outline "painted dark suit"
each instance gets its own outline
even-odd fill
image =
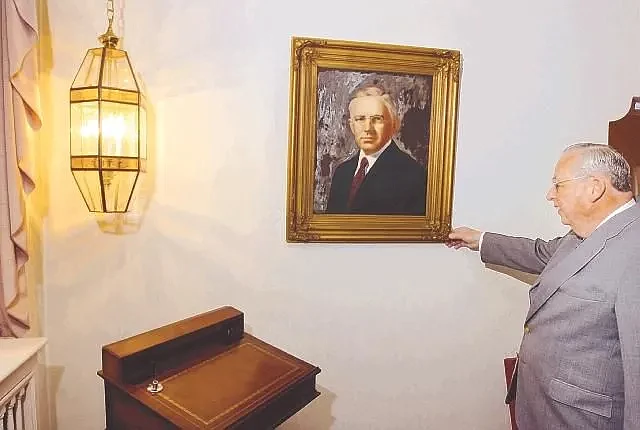
[[[358,164],[358,154],[338,166],[332,178],[331,187],[326,213],[343,214],[407,215],[424,215],[426,204],[426,170],[410,156],[399,149],[393,140],[379,157],[370,169],[355,196],[351,208],[348,207],[348,198],[352,181]]]

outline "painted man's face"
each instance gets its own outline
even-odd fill
[[[367,155],[373,154],[381,149],[391,138],[394,132],[391,115],[380,97],[376,96],[364,96],[353,99],[349,105],[350,119],[349,121],[351,130],[354,134],[356,145]]]

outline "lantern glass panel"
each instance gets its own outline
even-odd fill
[[[134,77],[133,71],[130,65],[126,51],[104,47],[105,55],[101,82],[100,87],[117,88],[132,91],[138,91],[138,87]]]
[[[102,211],[102,201],[100,180],[98,171],[92,170],[74,170],[72,172],[83,197],[90,212]]]
[[[147,158],[147,111],[144,104],[141,104],[140,109],[140,115],[139,119],[140,123],[140,150],[139,157],[144,160],[148,159]]]
[[[100,131],[102,134],[102,156],[129,157],[138,157],[138,105],[133,105],[109,102],[101,102],[100,119]]]
[[[71,155],[74,156],[98,155],[98,102],[84,102],[80,103],[71,103]]]
[[[98,85],[99,76],[101,64],[103,48],[89,49],[78,72],[71,87],[71,88],[94,87]]]
[[[106,203],[106,212],[124,212],[128,210],[128,206],[139,174],[137,171],[113,171],[105,170],[102,173]]]

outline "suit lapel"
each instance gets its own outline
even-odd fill
[[[604,249],[607,240],[617,235],[628,225],[640,216],[640,205],[636,205],[616,215],[599,228],[590,236],[580,243],[575,243],[579,240],[574,236],[573,241],[559,249],[560,254],[547,266],[531,289],[530,299],[531,303],[526,321],[530,320],[533,316],[565,282],[579,271]]]
[[[358,167],[359,157],[359,152],[356,152],[356,155],[349,159],[346,163],[348,167],[348,172],[350,173],[351,177],[355,176],[356,171]]]
[[[559,255],[556,264],[546,269],[540,276],[534,290],[532,289],[530,297],[531,303],[529,311],[526,320],[528,321],[570,277],[576,273],[598,254],[604,246],[605,240],[592,240],[593,236],[591,236],[572,249],[571,247],[565,251],[565,255]]]
[[[367,189],[371,187],[376,182],[379,172],[387,167],[388,169],[388,165],[393,163],[396,157],[396,152],[401,150],[396,146],[396,142],[392,140],[391,144],[380,154],[377,161],[373,165],[370,170],[365,177],[361,185],[360,190]]]

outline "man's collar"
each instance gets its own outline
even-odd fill
[[[632,198],[624,204],[620,206],[610,213],[596,228],[596,229],[603,225],[603,224],[614,216],[632,207],[636,204],[635,199]]]
[[[384,151],[385,151],[392,142],[391,138],[381,149],[374,153],[369,155],[364,154],[364,153],[361,149],[359,154],[358,165],[359,165],[362,159],[362,158],[366,157],[369,163],[370,168]]]

